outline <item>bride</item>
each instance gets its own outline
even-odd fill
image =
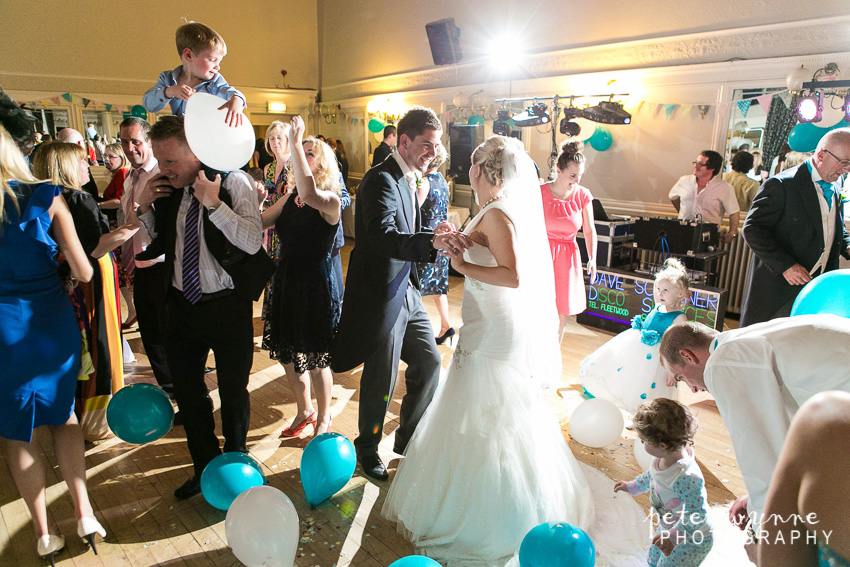
[[[566,521],[587,530],[594,519],[594,507],[587,482],[565,441],[557,420],[544,403],[540,386],[559,382],[561,367],[553,273],[535,168],[518,140],[494,135],[474,151],[469,176],[481,209],[465,231],[476,244],[465,253],[448,253],[454,268],[466,276],[462,309],[463,325],[445,384],[439,391],[412,438],[390,488],[383,510],[420,552],[450,565],[502,566],[514,555],[527,531],[546,521]]]

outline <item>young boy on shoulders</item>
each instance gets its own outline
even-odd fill
[[[225,120],[230,126],[235,127],[241,124],[246,100],[243,94],[229,84],[219,72],[220,64],[227,51],[225,41],[216,31],[201,23],[190,22],[179,27],[176,32],[176,45],[183,64],[175,68],[161,73],[155,86],[146,92],[143,99],[145,108],[150,112],[159,112],[168,104],[171,108],[173,115],[181,116],[185,115],[186,101],[196,92],[208,93],[227,101],[219,108],[228,110]]]

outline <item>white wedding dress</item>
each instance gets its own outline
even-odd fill
[[[528,174],[528,188],[513,191],[505,201],[497,201],[481,210],[465,231],[471,233],[486,213],[500,208],[515,224],[520,287],[513,289],[488,284],[466,277],[462,307],[463,326],[446,378],[418,426],[393,479],[382,512],[415,545],[417,552],[451,567],[498,567],[517,562],[516,554],[526,533],[541,522],[567,522],[589,531],[598,548],[619,547],[618,551],[604,555],[611,565],[645,565],[646,552],[640,542],[650,534],[642,525],[643,513],[630,497],[615,499],[610,479],[577,462],[566,442],[557,419],[544,402],[542,386],[558,383],[561,371],[552,267],[533,168]],[[465,254],[465,261],[486,266],[497,265],[489,249],[476,245]],[[591,492],[598,492],[606,503],[601,509]],[[590,488],[588,478],[597,486]]]

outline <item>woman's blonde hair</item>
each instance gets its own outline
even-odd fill
[[[303,140],[302,145],[308,143],[312,143],[314,150],[314,156],[316,171],[313,175],[317,189],[322,190],[330,191],[334,193],[338,196],[342,195],[340,180],[340,173],[336,157],[330,146],[326,143],[312,136]],[[291,188],[296,186],[295,180],[294,168],[290,167],[287,174],[287,185]]]
[[[0,124],[0,182],[1,186],[0,191],[0,230],[2,230],[2,224],[5,220],[6,215],[5,208],[5,199],[9,198],[13,205],[18,209],[18,201],[17,196],[9,182],[33,183],[38,181],[30,172],[23,155],[11,135],[4,127]]]
[[[85,151],[80,145],[62,142],[51,142],[46,144],[41,144],[33,155],[33,171],[37,176],[48,179],[50,183],[71,189],[82,190],[80,175],[80,162],[86,158]]]
[[[275,120],[267,127],[264,144],[267,152],[270,156],[275,157],[269,146],[269,139],[275,132],[280,131],[288,147],[289,143],[288,137],[291,125],[278,120]],[[289,148],[290,152],[291,148]]]
[[[504,154],[508,144],[520,144],[515,139],[497,135],[489,138],[475,149],[472,155],[472,164],[480,166],[485,179],[494,187],[502,187],[504,184]]]
[[[129,169],[131,165],[123,150],[121,143],[113,143],[109,144],[105,147],[104,154],[108,151],[113,153],[122,159],[119,169]]]

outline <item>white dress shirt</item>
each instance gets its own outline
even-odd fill
[[[821,256],[810,272],[810,276],[816,274],[825,267],[831,251],[835,236],[836,215],[838,207],[835,202],[837,191],[833,194],[832,199],[833,200],[831,209],[827,203],[822,188],[818,182],[824,180],[813,165],[811,158],[807,162],[812,179],[818,198],[818,202],[821,212],[821,217],[824,239],[824,250]]]
[[[121,207],[120,211],[123,215],[122,224],[135,212],[139,194],[144,188],[148,180],[157,176],[160,172],[156,158],[152,158],[139,168],[132,168],[125,178],[124,185],[124,191],[120,200]],[[142,252],[150,243],[152,239],[144,225],[128,240],[122,246],[122,262],[127,270],[132,270],[133,266],[140,268],[146,268],[165,261],[164,254],[150,261],[139,261],[134,258],[135,254]]]
[[[209,216],[210,220],[232,244],[249,254],[255,254],[262,244],[262,222],[257,203],[253,180],[243,171],[238,170],[230,173],[223,182],[232,200],[232,208],[221,202]],[[204,239],[203,214],[199,214],[199,279],[202,293],[208,294],[234,288],[231,277],[221,266],[209,250]],[[191,186],[184,190],[179,207],[176,230],[175,259],[171,285],[182,291],[182,266],[186,213],[193,196],[190,192]],[[154,212],[152,208],[138,218],[152,234],[156,234],[154,227]]]
[[[712,345],[704,374],[706,387],[713,396],[733,443],[739,467],[749,493],[749,512],[762,513],[769,484],[793,416],[801,405],[816,393],[832,390],[850,391],[850,319],[832,315],[804,315],[777,319],[722,333]]]
[[[740,208],[733,187],[718,176],[711,178],[703,190],[698,193],[695,175],[686,175],[681,177],[671,189],[668,196],[671,200],[680,199],[680,205],[678,219],[693,220],[701,217],[704,222],[720,225],[724,217],[739,212]]]

